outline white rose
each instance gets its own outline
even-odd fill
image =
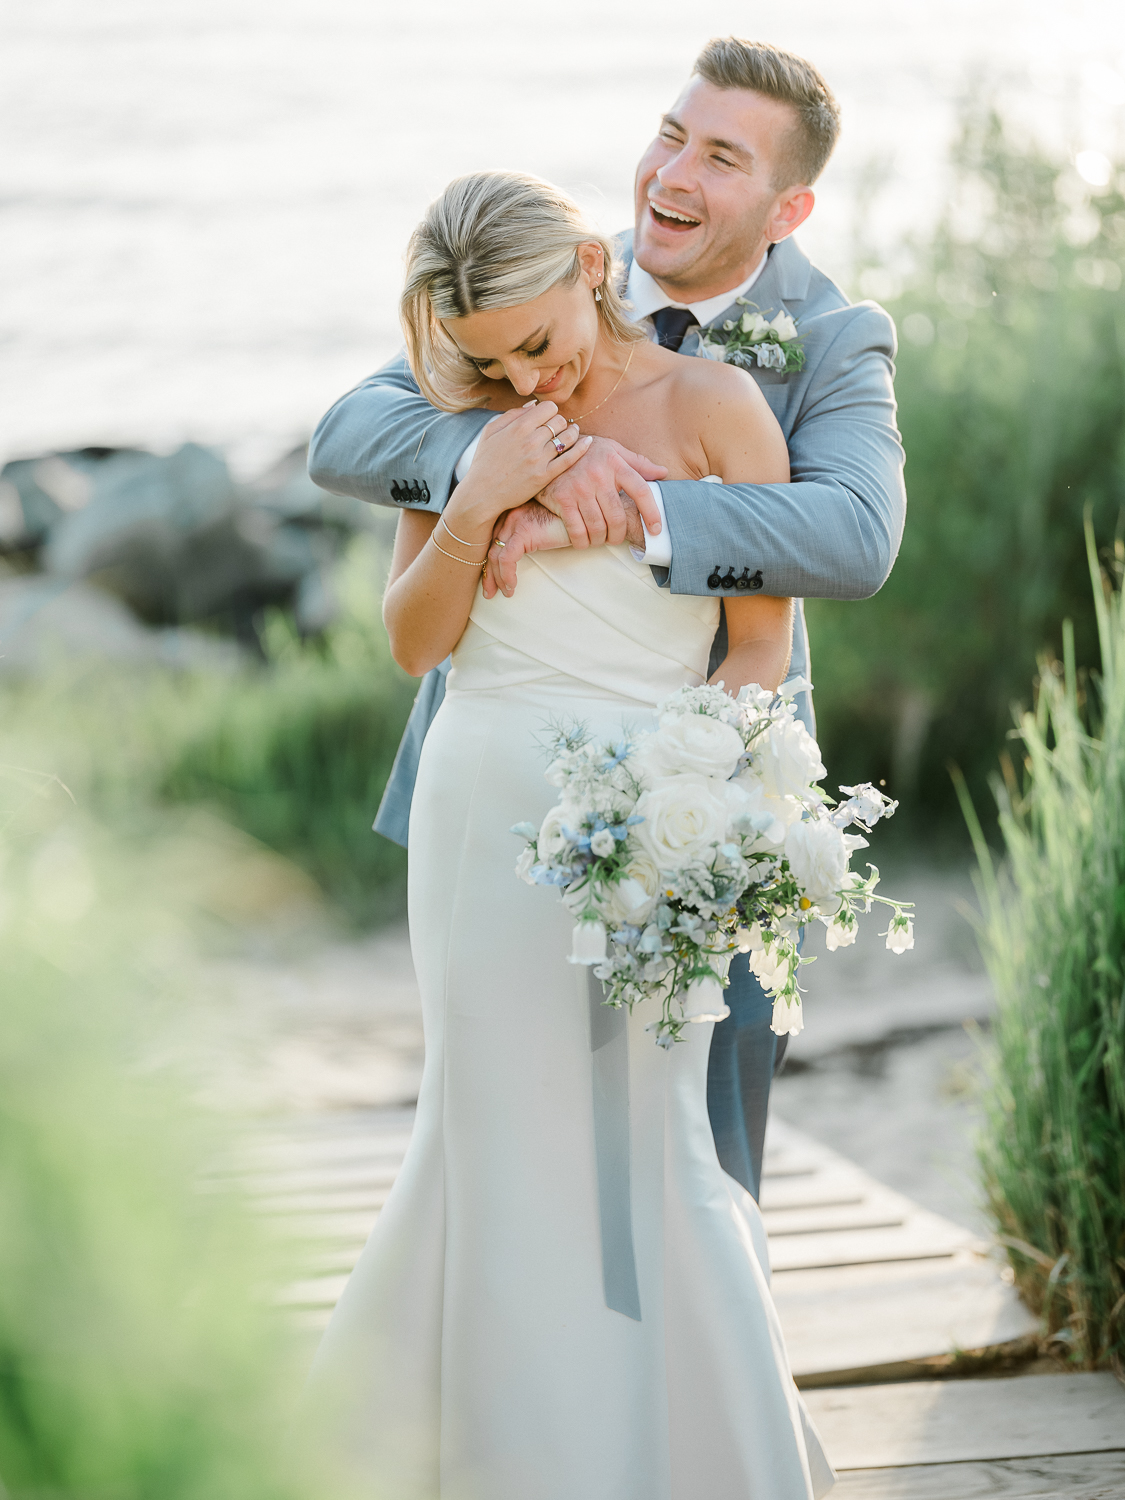
[[[568,811],[561,803],[549,810],[541,825],[537,839],[537,849],[539,861],[548,865],[559,855],[569,842],[563,830],[564,824],[569,826],[570,822]]]
[[[530,877],[530,871],[536,860],[536,850],[529,844],[518,857],[515,868],[516,875],[531,886],[537,883]]]
[[[770,326],[783,343],[797,337],[797,325],[793,318],[786,312],[780,310],[771,322]]]
[[[691,981],[679,997],[683,1018],[691,1022],[722,1021],[731,1013],[724,999],[723,986],[716,977],[708,977]]]
[[[611,922],[643,925],[651,914],[659,886],[659,872],[655,864],[645,853],[637,851],[625,867],[623,879],[605,888],[605,903],[606,913]]]
[[[741,322],[741,331],[752,339],[757,340],[763,338],[770,327],[769,323],[760,313],[752,312],[747,312],[742,315]]]
[[[913,923],[911,919],[906,919],[905,924],[897,924],[893,921],[888,931],[886,939],[886,946],[889,951],[899,954],[913,949],[914,943]]]
[[[768,797],[759,778],[750,772],[745,772],[721,788],[728,801],[732,822],[736,821],[747,832],[753,831],[755,844],[777,849],[783,844],[787,828],[802,815],[802,806],[793,799],[784,800]]]
[[[842,832],[830,822],[817,819],[808,819],[793,825],[786,835],[784,851],[794,875],[803,893],[822,911],[837,911],[840,904],[839,891],[843,888],[848,872],[848,853]]]
[[[721,362],[726,360],[726,346],[722,343],[714,343],[704,340],[699,346],[699,352],[709,359]]]
[[[791,1001],[779,997],[775,1001],[771,1025],[771,1030],[777,1035],[795,1035],[803,1031],[803,1019],[800,997],[796,996]]]
[[[613,834],[606,828],[593,834],[590,844],[591,851],[597,858],[603,858],[613,853],[616,846],[616,841]]]
[[[660,727],[651,744],[651,754],[648,764],[659,774],[696,773],[725,780],[731,776],[744,750],[742,738],[732,726],[705,714],[690,714],[680,715],[668,713],[661,718]]]
[[[800,796],[825,775],[818,746],[803,724],[797,719],[788,717],[775,720],[755,756],[767,794],[775,797]]]
[[[637,842],[659,870],[677,870],[696,861],[709,862],[713,846],[726,841],[728,816],[725,802],[709,778],[698,773],[658,778],[637,802],[636,814],[645,820],[633,829]]]

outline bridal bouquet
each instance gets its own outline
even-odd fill
[[[521,822],[512,831],[527,840],[515,872],[530,884],[555,885],[576,921],[570,962],[594,966],[611,1007],[653,998],[661,1005],[661,1018],[650,1026],[660,1046],[671,1046],[689,1021],[720,1020],[730,1013],[722,998],[733,953],[748,952],[751,969],[774,999],[773,1030],[782,1035],[802,1029],[798,947],[801,929],[814,918],[826,925],[829,951],[855,942],[858,914],[879,903],[892,909],[885,942],[897,953],[914,946],[909,906],[874,894],[879,872],[869,864],[866,877],[850,869],[850,854],[867,845],[863,834],[898,806],[871,785],[842,788],[838,803],[816,784],[825,773],[816,743],[795,715],[792,695],[808,686],[797,679],[778,696],[751,684],[734,699],[716,685],[683,688],[660,704],[658,728],[614,742],[596,741],[583,729],[555,730],[547,779],[561,794],[539,827]]]

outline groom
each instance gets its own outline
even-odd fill
[[[653,338],[688,357],[701,352],[701,331],[743,316],[742,298],[768,317],[789,313],[805,356],[801,371],[751,370],[787,438],[793,482],[777,486],[658,482],[665,471],[607,439],[595,438],[587,454],[533,502],[510,513],[503,524],[504,551],[492,551],[487,587],[514,588],[518,556],[557,543],[559,517],[574,547],[629,542],[672,592],[706,596],[747,587],[778,596],[862,599],[876,592],[888,576],[901,538],[906,504],[892,380],[895,337],[890,317],[873,303],[852,305],[789,238],[814,208],[813,186],[834,147],[839,125],[837,102],[811,64],[768,45],[727,38],[710,41],[639,165],[636,181],[636,223],[628,263],[627,297],[636,319],[650,319]],[[309,473],[324,488],[382,504],[439,511],[464,471],[489,412],[440,413],[425,403],[401,355],[338,401],[320,423],[310,444]],[[708,1070],[708,1107],[721,1165],[757,1198],[770,1082],[783,1046],[770,1030],[772,1005],[740,956],[731,967],[730,1017],[715,1027]],[[403,845],[421,742],[443,696],[446,664],[423,680],[375,826]],[[808,647],[802,607],[797,603],[791,674],[808,676]],[[799,695],[799,710],[810,731],[814,728],[809,694]],[[720,624],[711,668],[725,655],[725,628]]]

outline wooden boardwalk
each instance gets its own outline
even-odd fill
[[[1048,1376],[978,1380],[923,1379],[948,1368],[954,1355],[1019,1345],[1037,1326],[1001,1273],[1001,1264],[971,1233],[881,1185],[849,1161],[776,1121],[768,1141],[761,1204],[769,1239],[774,1293],[795,1373],[840,1475],[839,1500],[972,1500],[986,1496],[1125,1500],[1125,1390],[1110,1375]],[[324,1325],[390,1190],[410,1137],[412,1109],[353,1111],[301,1118],[262,1129],[246,1149],[247,1180],[261,1210],[299,1244],[303,1274],[280,1298],[310,1332]]]

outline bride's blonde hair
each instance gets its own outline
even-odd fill
[[[645,337],[627,317],[619,286],[620,265],[611,241],[595,228],[575,202],[558,187],[531,175],[513,172],[487,172],[455,179],[431,206],[411,237],[406,255],[406,281],[399,308],[408,358],[421,392],[437,408],[455,412],[487,403],[477,366],[462,353],[440,322],[476,312],[519,305],[533,300],[557,285],[572,286],[580,274],[579,246],[596,243],[603,250],[605,271],[597,306],[604,332],[622,344]]]

